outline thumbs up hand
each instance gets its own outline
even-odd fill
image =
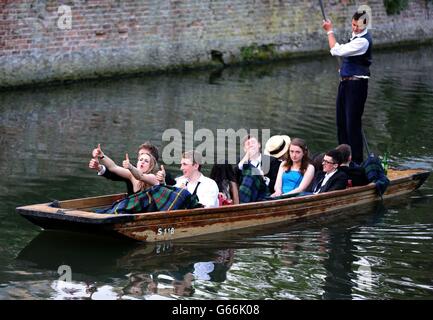
[[[130,163],[129,157],[127,153],[126,152],[125,159],[123,162],[123,167],[126,169],[131,169],[132,167],[132,165]]]
[[[158,171],[156,175],[157,180],[161,183],[159,184],[165,184],[165,181],[166,173],[163,165],[161,165],[160,169],[162,169]]]
[[[96,159],[97,158],[103,158],[104,156],[104,154],[101,149],[100,144],[98,144],[98,147],[93,150],[92,153],[92,157]]]
[[[89,163],[89,168],[94,170],[96,171],[100,171],[101,167],[101,165],[100,165],[98,160],[96,159],[91,159]]]

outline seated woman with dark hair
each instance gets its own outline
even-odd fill
[[[313,166],[310,163],[308,155],[308,150],[305,140],[298,138],[294,138],[286,149],[288,153],[287,160],[282,162],[279,169],[275,186],[275,193],[272,194],[272,197],[278,197],[276,196],[295,194],[303,192],[307,189],[313,179],[315,170]]]
[[[220,201],[220,205],[229,204],[239,204],[239,192],[234,171],[233,166],[227,163],[223,164],[215,164],[212,169],[210,174],[210,178],[214,180],[217,184],[219,189],[219,193],[218,197]]]
[[[319,172],[323,171],[323,164],[322,164],[325,153],[323,151],[322,153],[314,154],[312,157],[311,164],[314,166],[316,174],[318,172]]]

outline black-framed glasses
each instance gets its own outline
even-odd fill
[[[334,164],[336,163],[326,160],[322,160],[322,165],[324,163],[333,165]]]

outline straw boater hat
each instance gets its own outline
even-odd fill
[[[270,138],[266,143],[265,147],[264,154],[279,158],[285,154],[288,150],[291,140],[289,136],[285,135],[277,135],[270,137]]]

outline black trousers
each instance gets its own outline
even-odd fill
[[[362,79],[360,80],[347,80],[341,81],[339,85],[336,106],[336,114],[337,132],[339,144],[347,144],[351,146],[352,150],[352,159],[355,163],[360,164],[363,162],[363,148],[362,125],[362,117],[364,110],[364,106],[367,98],[368,88],[368,79]]]

